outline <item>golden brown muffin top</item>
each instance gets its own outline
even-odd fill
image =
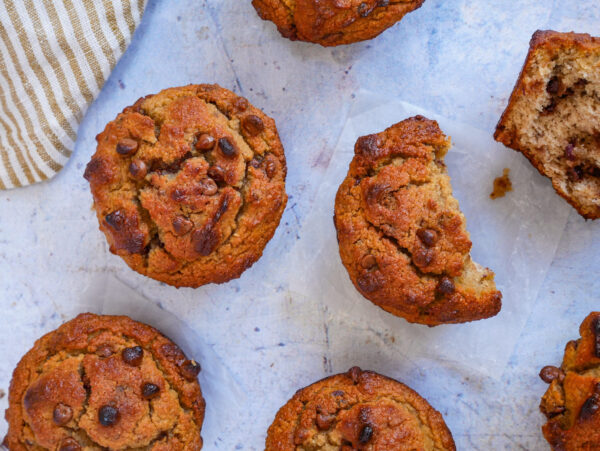
[[[100,227],[109,242],[111,251],[122,257],[133,270],[171,285],[196,287],[208,283],[221,283],[237,277],[260,257],[265,246],[274,233],[286,204],[285,183],[286,168],[284,152],[273,120],[232,92],[215,85],[190,85],[185,87],[168,89],[140,100],[133,106],[127,108],[99,134],[97,150],[86,168],[85,177],[90,183]]]
[[[68,451],[109,449],[116,450],[200,450],[202,446],[201,430],[205,405],[197,378],[200,367],[195,361],[187,359],[179,347],[153,328],[122,316],[103,316],[89,314],[82,314],[39,339],[31,350],[22,358],[14,372],[9,391],[9,407],[6,412],[9,429],[5,442],[11,451],[38,450]]]
[[[544,435],[554,450],[565,451],[596,450],[600,443],[600,312],[592,312],[583,321],[579,330],[581,338],[567,343],[561,367],[547,366],[541,370],[540,377],[550,385],[543,397],[539,407],[549,420],[542,428]]]
[[[253,0],[253,5],[261,18],[274,22],[282,36],[291,39],[318,43],[324,46],[333,46],[345,44],[371,39],[401,20],[404,15],[420,7],[425,0]]]
[[[268,431],[266,442],[266,451],[333,451],[370,450],[376,451],[426,450],[455,450],[454,441],[440,413],[435,410],[418,394],[406,386],[394,380],[369,371],[361,371],[357,366],[345,373],[329,377],[298,391],[288,403],[280,409]]]
[[[465,226],[465,219],[452,192],[443,159],[450,146],[450,139],[443,134],[435,121],[417,116],[394,125],[383,132],[358,138],[355,148],[355,154],[346,177],[338,191],[335,204],[335,222],[341,258],[356,288],[367,298],[384,309],[409,321],[430,325],[471,321],[495,315],[499,311],[501,295],[495,288],[492,272],[474,263],[470,257],[471,242]]]

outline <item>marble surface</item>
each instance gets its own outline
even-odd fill
[[[576,337],[578,325],[589,311],[599,309],[600,223],[586,222],[571,209],[556,252],[507,365],[495,375],[484,375],[442,360],[392,358],[406,351],[391,331],[349,326],[348,334],[330,338],[328,325],[337,312],[296,293],[290,286],[293,253],[303,242],[303,231],[355,97],[362,90],[410,103],[491,134],[509,95],[524,58],[530,36],[536,28],[597,33],[600,16],[597,0],[522,0],[517,6],[510,0],[430,0],[396,26],[370,42],[330,49],[281,39],[272,24],[259,20],[248,0],[151,0],[132,44],[81,123],[75,153],[66,167],[53,181],[0,194],[0,357],[0,389],[7,393],[12,369],[37,338],[69,318],[102,278],[116,278],[158,306],[180,318],[202,338],[204,348],[224,366],[222,385],[211,381],[206,422],[205,449],[264,450],[264,435],[276,411],[297,389],[325,376],[359,364],[401,380],[425,396],[444,416],[460,449],[548,449],[539,429],[544,420],[537,407],[545,386],[536,375],[542,365],[559,363],[566,340]],[[95,147],[94,136],[124,107],[141,96],[167,87],[199,82],[216,82],[243,95],[276,119],[288,161],[288,205],[279,229],[260,260],[238,280],[219,286],[177,290],[133,274],[119,258],[110,255],[91,208],[91,195],[81,174]],[[386,324],[403,329],[402,320]],[[0,422],[0,434],[4,434],[7,424]],[[124,296],[121,303],[138,302]],[[0,410],[8,404],[3,396]]]

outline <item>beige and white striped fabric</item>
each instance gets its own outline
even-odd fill
[[[88,105],[93,101],[118,60],[125,50],[142,16],[147,0],[0,0],[0,190],[27,185],[51,178],[63,167],[73,150],[78,126]]]

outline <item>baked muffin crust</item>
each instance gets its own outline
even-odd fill
[[[410,321],[433,326],[445,323],[458,323],[486,318],[497,314],[501,305],[501,293],[495,289],[493,272],[474,263],[470,256],[471,241],[465,226],[466,220],[453,196],[449,178],[443,159],[450,146],[450,139],[441,132],[437,123],[417,115],[394,125],[381,133],[360,137],[355,145],[355,154],[346,177],[337,192],[334,217],[341,259],[354,285],[362,295],[387,311]]]
[[[84,176],[89,181],[100,226],[110,245],[110,250],[124,259],[131,268],[142,274],[174,286],[196,287],[209,283],[222,283],[238,277],[259,258],[278,225],[287,201],[285,190],[286,163],[283,149],[273,120],[249,104],[247,100],[217,85],[190,85],[185,87],[168,89],[142,99],[126,109],[99,134],[97,151],[88,164]]]
[[[66,451],[111,449],[116,450],[200,450],[202,446],[201,430],[205,405],[197,378],[200,367],[196,362],[187,359],[178,346],[151,327],[122,316],[103,316],[91,314],[82,314],[37,340],[33,347],[20,361],[13,374],[9,392],[9,407],[5,413],[9,428],[5,442],[11,451],[40,450]]]
[[[297,451],[376,450],[380,451],[405,450],[455,450],[454,441],[440,413],[435,410],[418,394],[406,386],[394,380],[370,371],[361,371],[357,366],[345,373],[329,377],[298,391],[290,401],[280,409],[268,431],[265,451]]]

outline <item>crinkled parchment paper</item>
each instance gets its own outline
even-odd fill
[[[523,156],[495,142],[490,134],[466,125],[448,120],[404,102],[378,98],[368,92],[359,92],[314,203],[314,209],[305,221],[301,232],[302,238],[293,251],[293,261],[298,261],[302,268],[291,281],[292,290],[309,299],[318,300],[328,311],[328,331],[332,350],[352,342],[353,328],[372,330],[391,341],[398,354],[395,358],[416,361],[427,357],[460,368],[470,368],[497,379],[501,376],[527,319],[555,252],[569,213],[569,206],[553,191],[548,180],[538,174]],[[445,158],[454,192],[467,219],[467,226],[473,243],[472,256],[477,262],[494,270],[498,287],[503,293],[502,311],[495,318],[459,325],[444,325],[433,328],[412,324],[383,311],[364,298],[354,288],[340,259],[332,218],[336,191],[345,176],[354,153],[354,144],[359,136],[379,132],[397,122],[418,114],[437,120],[444,133],[451,136],[453,145]],[[496,200],[489,199],[494,178],[500,176],[504,167],[510,168],[513,191]]]

